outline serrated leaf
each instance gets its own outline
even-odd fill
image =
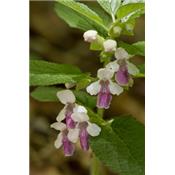
[[[121,0],[110,0],[112,1],[106,0],[97,0],[97,1],[105,11],[111,15],[113,14],[115,17],[115,14],[121,3]]]
[[[78,28],[83,30],[86,31],[92,29],[97,30],[100,35],[107,36],[107,29],[103,23],[103,20],[93,11],[84,4],[82,3],[76,2],[72,0],[66,1],[68,0],[57,0],[55,7],[56,13],[72,27]]]
[[[136,122],[129,118],[126,118],[120,117],[115,119],[112,125],[112,127],[108,126],[102,127],[102,131],[98,137],[92,138],[90,140],[90,144],[93,151],[98,158],[113,171],[118,173],[121,175],[144,175],[144,161],[143,163],[144,157],[144,130],[143,126],[139,123]]]
[[[130,19],[134,19],[142,15],[143,13],[144,15],[144,3],[130,3],[132,4],[127,4],[120,7],[117,12],[117,17],[118,21],[119,19],[123,22],[125,22],[129,20]]]
[[[77,73],[75,74],[81,73],[80,69],[75,66],[67,64],[59,64],[45,61],[41,60],[30,60],[30,72],[32,73],[36,73],[40,74],[38,73],[53,74],[64,73],[68,74],[73,73]]]
[[[121,41],[117,43],[119,44],[119,46],[124,48],[128,53],[132,55],[136,55],[145,56],[145,42],[143,41],[139,41],[135,43],[131,44],[129,44]]]
[[[76,67],[71,65],[63,64],[50,63],[50,62],[35,60],[31,60],[30,63],[30,85],[52,85],[62,83],[74,83],[79,81],[83,78],[87,77],[87,75],[86,74],[82,74],[80,70]]]
[[[38,87],[36,88],[31,92],[31,96],[35,99],[39,101],[46,102],[53,102],[58,101],[58,98],[56,97],[56,93],[61,90],[64,90],[59,88],[53,87]],[[91,96],[85,92],[83,91],[79,91],[73,90],[73,92],[76,98],[76,100],[86,106],[91,107],[89,108],[94,108],[96,105],[96,97],[92,96]]]

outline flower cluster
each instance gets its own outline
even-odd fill
[[[130,56],[125,49],[121,48],[122,47],[117,48],[117,43],[116,41],[111,39],[107,39],[102,42],[97,44],[102,45],[104,52],[111,53],[113,53],[116,59],[117,60],[108,63],[105,67],[106,68],[102,68],[97,71],[97,76],[99,79],[98,81],[94,82],[91,84],[86,88],[88,93],[92,95],[97,95],[97,107],[100,108],[105,108],[105,109],[109,108],[112,99],[112,95],[120,95],[123,91],[123,87],[130,86],[132,86],[133,82],[132,76],[136,75],[139,73],[139,69],[132,63],[129,60]],[[92,43],[94,42],[98,42],[98,35],[97,31],[91,30],[85,32],[83,36],[85,41]],[[112,79],[114,75],[114,82]]]
[[[85,107],[77,104],[75,102],[76,100],[74,94],[69,90],[65,90],[57,92],[57,96],[61,103],[65,105],[56,118],[57,122],[51,124],[51,128],[53,128],[59,131],[60,131],[55,142],[55,146],[57,149],[63,146],[65,156],[72,156],[75,150],[75,145],[74,145],[78,140],[79,138],[82,149],[86,151],[89,149],[88,139],[90,135],[94,137],[94,136],[98,136],[101,131],[101,128],[97,125],[89,121],[89,116],[87,115],[87,111]]]

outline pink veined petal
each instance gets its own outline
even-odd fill
[[[75,150],[75,147],[73,143],[69,140],[67,136],[63,136],[63,140],[62,140],[64,152],[65,157],[66,156],[72,156]]]
[[[101,87],[99,94],[98,92],[97,101],[97,107],[99,108],[103,108],[108,109],[110,105],[112,98],[112,94],[111,96],[109,87],[109,83],[108,79],[107,81],[102,81],[101,79],[100,83]]]
[[[115,74],[115,79],[118,84],[124,86],[128,85],[130,79],[130,75],[129,75],[127,66],[125,65],[121,65],[119,69]]]
[[[83,150],[86,151],[89,149],[89,145],[88,141],[89,137],[88,133],[86,129],[86,127],[85,127],[81,129],[80,132],[80,143]]]

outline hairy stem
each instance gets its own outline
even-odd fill
[[[97,113],[102,119],[104,114],[104,109],[102,109],[98,108],[97,111]]]
[[[91,166],[91,175],[101,175],[100,168],[100,161],[96,158],[97,157],[93,154]]]

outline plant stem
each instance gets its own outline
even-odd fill
[[[91,175],[101,175],[100,170],[100,162],[93,153],[91,168]]]
[[[97,114],[102,118],[103,118],[104,110],[105,109],[102,109],[98,108],[97,110]]]

